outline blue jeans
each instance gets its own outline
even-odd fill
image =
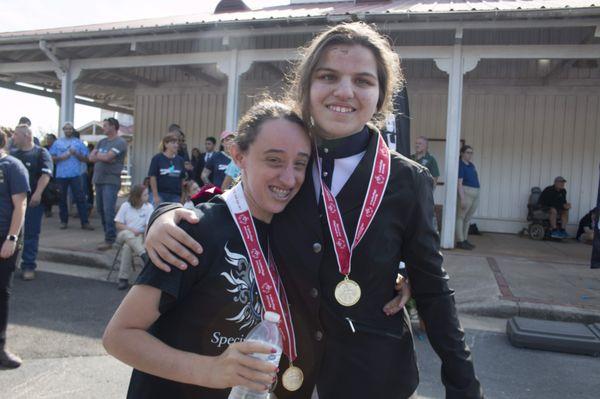
[[[21,269],[24,270],[35,270],[37,266],[36,264],[36,260],[38,252],[39,238],[44,210],[44,206],[41,204],[35,207],[27,207],[24,224],[24,248],[23,246]]]
[[[114,221],[117,196],[120,186],[112,184],[95,184],[96,198],[96,205],[97,211],[100,215],[105,235],[105,241],[108,243],[114,243],[116,238],[116,229]]]
[[[67,202],[69,187],[70,187],[75,201],[82,226],[88,224],[88,218],[87,207],[85,201],[85,196],[82,189],[80,176],[68,178],[56,178],[56,182],[59,184],[61,189],[59,207],[59,214],[61,223],[68,224],[68,207]]]

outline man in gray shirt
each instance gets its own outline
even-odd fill
[[[97,210],[100,215],[105,234],[105,241],[98,246],[98,250],[107,250],[111,248],[116,238],[116,229],[114,220],[117,197],[121,182],[121,172],[124,166],[124,161],[127,151],[127,144],[125,140],[118,136],[119,124],[118,120],[114,118],[108,118],[103,121],[103,131],[107,137],[101,140],[93,151],[89,154],[89,160],[94,163],[94,172],[92,181],[95,187],[96,197],[96,206]]]

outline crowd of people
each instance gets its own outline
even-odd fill
[[[114,210],[121,181],[121,174],[127,143],[117,135],[119,125],[117,119],[109,118],[103,122],[103,130],[107,137],[101,140],[95,148],[86,146],[79,138],[71,123],[65,123],[63,127],[64,136],[57,140],[55,135],[47,135],[45,147],[32,135],[30,118],[22,117],[14,130],[0,132],[0,240],[2,244],[0,255],[0,368],[15,368],[21,364],[21,359],[6,349],[6,328],[11,281],[21,253],[20,267],[22,280],[29,281],[35,279],[36,263],[43,216],[51,216],[53,204],[59,204],[60,229],[68,229],[69,207],[69,197],[76,205],[82,231],[94,230],[88,220],[95,192],[97,211],[101,217],[106,239],[98,249],[109,249],[116,237],[114,226]],[[94,187],[93,193],[88,187],[90,177]],[[93,165],[91,176],[88,175],[89,164]]]

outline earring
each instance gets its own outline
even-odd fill
[[[312,115],[311,115],[309,119],[310,123],[310,127],[314,127],[315,125],[314,119]]]

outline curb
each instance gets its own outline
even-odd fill
[[[579,322],[587,324],[600,323],[600,313],[596,311],[577,307],[538,303],[524,302],[519,302],[507,300],[484,301],[476,304],[472,303],[457,304],[457,309],[462,312],[474,315],[507,319],[516,316],[548,320],[559,321]]]
[[[578,307],[502,299],[496,299],[477,302],[456,303],[457,311],[477,316],[491,317],[507,319],[515,316],[519,316],[546,320],[579,322],[589,324],[600,323],[600,312]],[[38,259],[52,262],[69,264],[78,266],[104,269],[109,271],[114,255],[113,251],[103,254],[60,249],[44,248],[39,248]]]
[[[52,262],[70,264],[80,266],[106,269],[110,269],[112,262],[111,260],[114,255],[110,256],[89,252],[71,251],[59,249],[43,248],[39,247],[38,259]]]

